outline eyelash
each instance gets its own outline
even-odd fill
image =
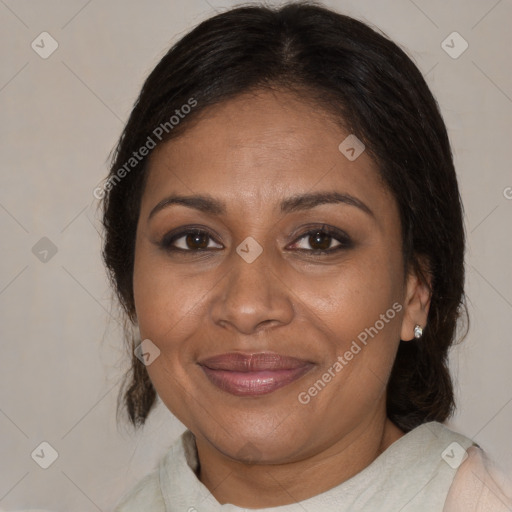
[[[340,243],[341,244],[331,249],[322,250],[294,249],[300,252],[306,252],[313,255],[324,255],[331,254],[343,249],[348,249],[352,247],[352,241],[345,233],[337,229],[325,225],[319,228],[312,229],[303,233],[292,242],[292,245],[307,237],[320,233],[324,234]],[[178,253],[202,253],[220,249],[219,248],[211,249],[183,249],[171,245],[181,238],[189,234],[196,235],[207,235],[209,239],[215,241],[212,235],[206,230],[198,228],[189,228],[176,233],[170,233],[165,236],[160,243],[161,248],[169,252]]]

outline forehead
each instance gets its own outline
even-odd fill
[[[339,150],[339,146],[350,134],[334,121],[332,117],[311,101],[283,91],[261,91],[251,94],[246,94],[205,109],[181,135],[157,147],[151,156],[148,170],[149,174],[142,206],[148,207],[169,194],[211,194],[221,199],[234,210],[238,208],[272,208],[282,198],[307,192],[334,190],[359,197],[364,202],[373,204],[377,210],[386,208],[393,199],[383,185],[376,165],[365,151],[352,162]]]

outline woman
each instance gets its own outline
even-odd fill
[[[302,510],[323,511],[376,510],[382,511],[509,510],[512,505],[481,449],[469,439],[442,426],[454,409],[453,390],[446,359],[464,303],[464,234],[461,203],[446,130],[435,101],[418,69],[395,44],[356,20],[317,6],[295,3],[276,9],[255,6],[235,9],[206,20],[172,47],[147,79],[122,136],[104,190],[105,261],[123,308],[141,335],[131,342],[134,361],[123,401],[133,425],[142,425],[158,397],[188,429],[162,458],[159,466],[122,499],[116,511]]]

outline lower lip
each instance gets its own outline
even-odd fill
[[[308,365],[293,369],[269,371],[239,372],[223,370],[214,370],[205,366],[201,366],[202,370],[213,384],[222,390],[237,396],[255,396],[268,394],[291,383],[301,377],[311,369],[313,365]]]

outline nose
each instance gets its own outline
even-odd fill
[[[244,334],[252,334],[262,329],[287,324],[292,320],[294,312],[290,289],[280,278],[278,269],[272,267],[265,250],[255,261],[249,263],[235,253],[232,255],[231,270],[224,278],[212,305],[212,318],[215,324],[225,328],[230,328]]]

